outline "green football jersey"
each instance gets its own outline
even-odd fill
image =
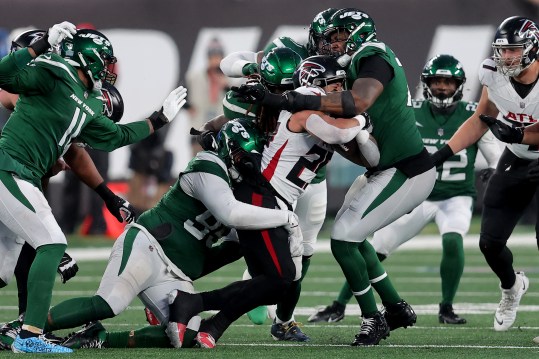
[[[297,53],[302,59],[306,59],[309,55],[308,51],[306,46],[298,43],[290,37],[283,36],[275,39],[267,45],[264,49],[264,55],[268,54],[271,49],[278,47],[285,47],[291,49]]]
[[[20,95],[15,110],[4,127],[0,139],[0,148],[5,155],[0,161],[0,169],[17,173],[20,177],[32,182],[38,186],[41,178],[67,150],[75,136],[95,149],[109,151],[139,141],[149,135],[149,127],[145,120],[125,125],[116,125],[102,113],[103,107],[101,91],[89,91],[78,76],[77,70],[58,55],[50,53],[42,55],[33,60],[27,49],[22,49],[3,58],[0,64],[0,88]],[[26,170],[17,169],[13,161],[23,166]]]
[[[180,185],[179,179],[153,208],[143,213],[136,222],[148,229],[158,240],[168,258],[189,277],[193,280],[200,277],[204,267],[205,259],[212,245],[220,238],[228,233],[230,229],[226,227],[216,220],[202,202],[184,192]],[[180,174],[180,178],[187,173],[196,172],[204,172],[220,177],[230,185],[230,182],[224,162],[214,152],[201,152],[191,160],[185,171]]]
[[[349,90],[357,78],[362,59],[374,55],[382,57],[393,68],[394,77],[386,86],[381,94],[368,110],[373,124],[372,136],[376,139],[380,152],[379,167],[390,167],[397,162],[406,158],[420,153],[424,147],[418,130],[415,124],[414,114],[412,108],[411,99],[405,74],[402,66],[391,49],[381,42],[366,42],[353,55],[347,71],[347,83]]]
[[[233,91],[228,91],[225,96],[223,100],[223,113],[226,118],[230,120],[238,118],[250,118],[255,120],[259,113],[259,105],[241,102],[236,98],[233,97]]]
[[[455,111],[448,115],[444,115],[433,112],[430,104],[426,101],[413,101],[416,123],[423,140],[424,145],[430,153],[435,152],[445,145],[462,124],[473,114],[478,103],[472,102],[459,101],[456,105]],[[437,179],[433,190],[428,198],[431,201],[438,201],[448,199],[457,196],[476,196],[474,170],[476,157],[478,149],[477,142],[451,157],[437,170]]]

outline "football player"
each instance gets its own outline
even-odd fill
[[[29,46],[7,55],[0,63],[0,88],[19,95],[16,109],[3,129],[0,141],[0,190],[3,201],[0,207],[0,219],[3,253],[10,253],[0,259],[2,267],[13,269],[23,242],[28,242],[37,252],[28,277],[28,305],[22,329],[11,347],[14,352],[71,352],[71,350],[48,341],[42,334],[50,304],[55,272],[66,249],[66,239],[59,227],[41,190],[41,179],[57,160],[69,147],[73,139],[77,137],[94,148],[109,151],[139,141],[174,119],[185,102],[186,90],[182,87],[175,90],[165,100],[162,110],[156,112],[146,120],[123,125],[116,125],[104,115],[100,89],[103,81],[112,82],[115,75],[107,70],[108,65],[115,62],[112,45],[104,35],[94,30],[76,30],[75,26],[67,21],[50,28],[46,35]],[[46,51],[60,45],[60,55]],[[19,223],[18,218],[27,218],[23,226]],[[26,65],[34,59],[33,66]],[[0,283],[5,285],[5,276]]]
[[[143,336],[166,337],[164,327],[169,321],[169,293],[176,289],[190,293],[194,291],[192,281],[220,267],[241,257],[237,243],[233,241],[215,243],[230,232],[230,228],[248,232],[255,229],[273,229],[280,226],[297,227],[297,217],[292,211],[263,208],[242,203],[235,199],[232,191],[229,170],[235,174],[227,153],[200,152],[190,162],[177,181],[155,206],[142,214],[136,222],[128,226],[115,243],[106,270],[96,294],[92,297],[70,299],[55,306],[50,310],[47,331],[73,327],[89,322],[113,317],[120,314],[137,295],[163,325],[144,331]],[[232,121],[222,131],[232,137],[229,141],[244,141],[243,146],[254,151],[260,150],[263,144],[262,139],[240,123]],[[96,329],[89,326],[86,331],[71,337],[63,344],[69,347],[78,348],[94,345],[92,334]],[[176,335],[177,327],[169,325],[169,333],[174,345],[180,347],[185,339]],[[280,227],[285,234],[284,245],[288,248],[288,231]],[[295,240],[301,242],[301,235]]]
[[[442,295],[438,316],[440,323],[455,324],[463,324],[467,321],[455,314],[452,306],[464,267],[463,238],[468,231],[472,214],[473,200],[476,195],[474,168],[477,151],[480,150],[487,161],[488,168],[481,171],[481,179],[486,183],[498,160],[501,151],[491,132],[486,132],[477,143],[458,153],[439,167],[435,187],[427,199],[410,213],[403,216],[389,225],[375,232],[371,243],[382,261],[401,245],[414,237],[431,221],[435,221],[442,237],[442,257],[440,268]],[[437,55],[429,60],[423,70],[420,78],[422,83],[425,100],[412,101],[417,125],[427,149],[432,153],[441,148],[476,109],[478,103],[461,101],[463,88],[466,79],[464,70],[461,63],[451,55]],[[346,282],[334,303],[317,312],[309,318],[309,322],[337,322],[344,318],[345,305],[352,296],[350,288]]]
[[[390,328],[413,325],[416,319],[415,313],[402,299],[392,285],[372,246],[365,238],[419,205],[432,190],[435,180],[435,170],[416,127],[406,80],[402,66],[391,49],[377,39],[374,21],[369,15],[356,9],[347,8],[337,11],[331,18],[325,32],[332,52],[342,65],[347,64],[347,82],[349,90],[320,97],[303,95],[292,91],[279,96],[252,87],[244,86],[237,91],[237,96],[248,102],[277,107],[293,112],[304,110],[316,110],[344,117],[351,117],[368,110],[373,126],[372,136],[376,139],[380,152],[379,164],[369,177],[365,185],[353,184],[348,194],[349,200],[338,212],[331,236],[332,251],[345,275],[362,310],[363,318],[360,331],[351,345],[376,345],[389,334]],[[396,305],[384,304],[400,316],[391,319],[389,324],[377,308],[371,284],[387,294]],[[408,139],[404,144],[402,138]],[[363,181],[361,177],[356,181]]]
[[[479,246],[488,264],[500,280],[501,300],[495,314],[493,323],[495,331],[506,331],[513,325],[521,298],[528,291],[529,280],[522,271],[515,272],[513,265],[513,256],[507,244],[510,235],[525,209],[536,193],[539,168],[537,161],[539,154],[535,145],[539,144],[536,133],[538,126],[534,124],[539,116],[539,104],[535,86],[539,72],[539,64],[536,60],[539,49],[539,30],[533,21],[524,17],[513,16],[504,20],[498,27],[492,44],[493,57],[483,61],[478,75],[483,88],[477,109],[452,137],[446,145],[433,155],[434,160],[437,165],[474,143],[490,128],[497,138],[508,143],[502,154],[495,172],[491,177],[484,196],[483,208]]]
[[[96,186],[96,190],[100,193],[109,210],[119,221],[123,221],[121,211],[125,216],[125,221],[130,222],[136,215],[129,203],[116,195],[106,187],[102,177],[97,170],[92,160],[80,144],[73,143],[69,148],[64,156],[65,162],[60,158],[53,167],[42,179],[42,187],[46,187],[49,178],[67,165],[78,177],[91,187]],[[28,243],[24,243],[18,258],[14,273],[17,282],[19,315],[17,319],[6,323],[0,327],[0,349],[11,349],[11,345],[21,328],[27,303],[27,288],[28,274],[36,252]],[[103,113],[114,122],[118,122],[122,117],[124,109],[123,100],[118,90],[110,83],[104,82],[101,90],[103,103]],[[27,47],[44,36],[46,31],[37,29],[25,31],[13,39],[10,51],[11,52]],[[65,252],[57,270],[61,277],[62,282],[65,283],[76,275],[78,268],[77,262]],[[14,110],[17,101],[19,96],[0,89],[0,102],[7,110]],[[48,333],[49,339],[56,340]]]

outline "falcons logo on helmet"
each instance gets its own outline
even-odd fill
[[[299,74],[299,78],[301,86],[310,85],[313,79],[315,79],[320,75],[326,72],[326,68],[319,64],[314,62],[306,61],[302,64]]]
[[[539,40],[539,30],[534,22],[530,20],[526,20],[519,31],[519,35],[523,38],[530,38],[535,37],[538,42]]]

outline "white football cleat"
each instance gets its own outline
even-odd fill
[[[495,331],[507,331],[512,326],[515,321],[518,307],[521,299],[528,289],[529,285],[529,279],[525,276],[524,272],[516,272],[516,281],[512,288],[508,289],[502,289],[502,298],[496,311],[494,319],[494,327]]]

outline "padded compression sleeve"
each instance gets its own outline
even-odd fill
[[[354,127],[344,129],[336,127],[328,123],[322,118],[317,114],[311,114],[307,119],[306,123],[306,127],[307,131],[311,133],[325,142],[329,144],[341,144],[346,143],[352,140],[360,131],[362,127],[358,119],[358,125]]]
[[[230,77],[244,77],[242,70],[245,65],[251,63],[257,63],[257,53],[249,51],[238,51],[230,54],[221,60],[220,67],[224,74]]]
[[[231,190],[227,183],[221,178],[215,175],[203,172],[192,172],[182,176],[180,180],[180,184],[183,190],[188,194],[200,200],[215,217],[215,218],[226,226],[243,230],[251,230],[280,227],[288,223],[288,211],[270,209],[254,206],[240,202],[235,199]]]

